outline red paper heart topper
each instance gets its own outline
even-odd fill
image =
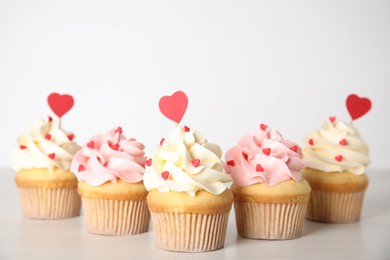
[[[72,108],[74,104],[74,100],[72,96],[67,94],[61,95],[57,93],[53,93],[48,96],[48,103],[52,111],[60,118],[65,114]]]
[[[355,94],[352,94],[347,97],[346,103],[347,109],[352,119],[353,120],[357,119],[366,114],[371,108],[371,103],[370,99],[362,97],[362,98]]]
[[[180,123],[186,111],[188,104],[188,98],[185,93],[181,91],[176,92],[170,96],[164,96],[160,99],[159,104],[159,108],[162,114],[173,121],[177,123]]]

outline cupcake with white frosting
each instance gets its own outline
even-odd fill
[[[320,129],[309,134],[305,137],[303,153],[305,164],[305,168],[300,172],[310,184],[312,188],[311,196],[306,217],[311,220],[323,222],[340,223],[356,222],[360,219],[365,191],[368,185],[368,179],[365,173],[367,167],[370,162],[368,145],[364,142],[356,128],[349,123],[344,122],[334,117],[330,117],[322,126]]]
[[[15,180],[20,192],[21,202],[23,214],[27,217],[41,219],[57,219],[73,217],[80,215],[80,208],[81,204],[80,197],[77,192],[77,179],[70,169],[71,162],[75,154],[80,148],[74,141],[74,134],[61,129],[59,120],[53,120],[50,116],[46,119],[40,119],[36,121],[29,132],[19,137],[16,146],[13,151],[12,158],[12,166],[17,172]]]
[[[186,126],[178,125],[172,134],[167,138],[161,140],[156,152],[147,159],[144,177],[144,184],[149,193],[147,197],[147,201],[151,214],[156,245],[160,248],[173,251],[194,252],[202,252],[215,250],[223,247],[225,239],[229,214],[232,204],[233,196],[226,184],[231,181],[230,176],[223,172],[223,163],[221,159],[222,152],[218,145],[210,143],[201,136],[199,132]]]

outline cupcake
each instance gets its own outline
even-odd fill
[[[305,168],[300,172],[310,184],[312,188],[311,197],[309,203],[306,217],[311,220],[322,222],[339,223],[358,222],[360,219],[365,191],[368,185],[368,179],[365,173],[365,170],[369,163],[369,150],[367,145],[362,139],[357,129],[350,124],[338,119],[331,117],[322,126],[322,128],[307,135],[304,140],[305,146],[303,150],[303,154],[305,162]]]
[[[74,141],[74,134],[66,131],[60,128],[60,120],[53,120],[50,116],[46,119],[40,119],[35,122],[29,132],[19,137],[16,146],[13,151],[12,158],[12,166],[17,172],[15,180],[20,193],[22,211],[25,217],[39,219],[60,219],[74,217],[79,215],[81,203],[80,197],[77,192],[77,180],[75,176],[69,169],[74,155],[80,148]]]
[[[310,187],[306,180],[302,178],[299,172],[304,165],[301,153],[301,149],[297,144],[283,138],[280,133],[274,130],[269,130],[265,124],[261,124],[259,129],[242,137],[237,144],[226,153],[226,172],[230,173],[233,180],[231,188],[234,195],[234,205],[237,231],[240,236],[253,239],[293,239],[302,236],[305,214],[310,195]]]
[[[76,154],[71,165],[71,169],[77,177],[78,181],[78,191],[82,199],[85,221],[87,230],[91,233],[106,235],[125,235],[142,233],[147,231],[149,226],[150,216],[146,203],[146,198],[147,192],[143,184],[144,165],[146,158],[144,155],[144,145],[133,138],[126,138],[122,133],[122,128],[118,127],[105,133],[92,137]]]
[[[232,204],[233,195],[226,185],[232,179],[223,170],[223,163],[220,158],[222,153],[220,147],[205,140],[199,132],[186,126],[178,125],[172,134],[167,139],[162,139],[156,151],[146,162],[146,168],[144,176],[145,187],[149,192],[147,200],[152,219],[155,243],[158,248],[174,251],[191,252],[203,252],[215,250],[224,247],[228,219]]]

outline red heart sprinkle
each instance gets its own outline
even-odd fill
[[[160,146],[162,146],[165,140],[165,138],[162,138],[160,141]]]
[[[190,130],[191,129],[187,126],[185,126],[183,127],[184,131],[185,132],[189,132]]]
[[[296,152],[298,151],[298,146],[295,145],[289,148],[293,151]]]
[[[46,138],[44,139],[51,140],[51,135],[50,134],[46,134],[44,137]]]
[[[78,172],[84,171],[85,170],[85,166],[83,165],[79,165],[78,170]]]
[[[167,171],[165,171],[161,173],[162,178],[165,180],[167,180],[169,176],[169,172]]]
[[[265,124],[261,123],[260,125],[260,129],[264,131],[267,131],[265,130],[269,127]]]
[[[346,103],[347,109],[352,119],[353,120],[357,119],[364,115],[370,110],[372,105],[370,99],[366,98],[360,97],[354,94],[352,94],[347,97]]]
[[[194,159],[192,160],[192,164],[194,167],[198,167],[200,164],[200,160],[198,159]]]
[[[65,114],[72,108],[74,104],[74,100],[72,96],[67,94],[61,95],[57,93],[53,93],[48,96],[48,103],[53,112],[60,118]]]
[[[117,133],[122,134],[122,129],[123,128],[119,127],[114,131]]]
[[[228,162],[227,160],[227,165],[230,166],[234,167],[235,165],[235,161],[233,160],[229,160]]]
[[[50,153],[52,154],[48,154],[48,157],[53,160],[54,160],[56,155],[54,154],[56,153]]]
[[[48,122],[52,122],[53,120],[54,119],[50,116],[48,116]]]
[[[346,139],[342,139],[339,143],[339,144],[344,146],[347,145],[347,140]]]
[[[72,141],[74,139],[74,135],[72,134],[68,134],[67,136],[70,141]]]
[[[256,167],[256,172],[264,172],[264,168],[259,164],[257,164]]]
[[[313,146],[314,144],[314,143],[313,139],[309,139],[308,144],[309,142],[309,145]]]
[[[337,119],[336,118],[335,116],[331,116],[330,118],[329,116],[329,120],[332,122],[330,123],[335,123],[333,122]]]
[[[188,98],[185,93],[181,91],[177,91],[170,96],[164,96],[160,99],[159,104],[159,108],[163,115],[175,122],[178,123],[181,121],[186,111],[188,104]]]
[[[341,155],[337,155],[336,157],[335,155],[335,160],[339,162],[341,162],[343,160],[343,156]]]
[[[117,143],[112,145],[111,144],[111,148],[114,150],[118,151],[119,149],[119,144]]]
[[[246,161],[247,160],[248,160],[249,157],[248,154],[247,154],[244,152],[242,152],[242,154]]]
[[[270,148],[266,148],[262,150],[265,155],[269,156],[271,152],[271,149]]]
[[[95,144],[94,145],[94,141],[91,140],[91,141],[87,143],[87,147],[93,149]]]
[[[150,157],[147,161],[146,159],[145,165],[150,166],[152,165],[152,160]]]
[[[21,145],[18,147],[22,150],[28,148],[26,146],[22,145]]]

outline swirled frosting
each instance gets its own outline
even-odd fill
[[[183,127],[179,125],[169,137],[162,140],[157,150],[146,162],[146,168],[144,176],[144,182],[145,186],[148,191],[156,189],[161,192],[167,192],[171,191],[186,192],[193,198],[198,190],[205,190],[216,195],[220,194],[227,189],[226,183],[231,181],[230,176],[223,172],[223,163],[220,158],[222,154],[220,147],[215,144],[208,143],[199,132],[186,126]]]
[[[47,119],[38,119],[33,125],[29,132],[19,137],[17,142],[17,146],[14,148],[12,156],[12,166],[17,171],[24,169],[45,168],[51,171],[57,168],[67,170],[70,168],[71,162],[75,154],[80,148],[73,140],[75,135],[62,129],[60,129],[59,120],[54,120],[50,117]]]
[[[115,184],[119,178],[128,183],[136,183],[142,181],[144,170],[144,165],[146,158],[144,154],[144,145],[133,138],[126,138],[122,133],[122,128],[118,127],[107,132],[93,137],[89,140],[75,156],[72,162],[71,170],[77,177],[79,182],[85,182],[92,186],[98,186],[109,181]]]
[[[274,130],[268,130],[267,126],[263,124],[260,128],[251,133],[244,136],[239,140],[238,144],[229,150],[225,155],[226,162],[225,166],[226,172],[230,173],[235,184],[245,187],[257,183],[263,183],[269,186],[273,186],[281,182],[292,179],[298,182],[301,178],[299,172],[304,166],[301,153],[301,148],[295,143],[283,138],[279,132]]]
[[[367,144],[362,139],[357,129],[350,124],[334,118],[331,118],[322,125],[322,128],[307,135],[304,140],[306,145],[303,150],[303,154],[306,166],[307,167],[326,172],[341,172],[348,171],[354,174],[359,175],[364,173],[366,168],[370,162],[369,157],[369,149]]]

